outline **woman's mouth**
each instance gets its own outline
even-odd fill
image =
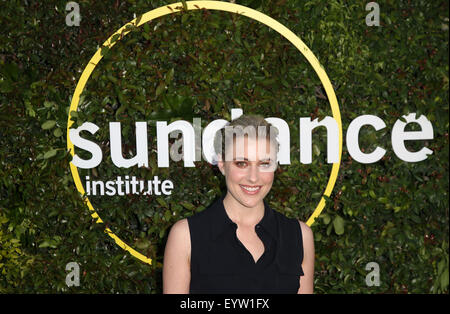
[[[246,194],[253,195],[257,194],[260,190],[262,186],[256,186],[240,185],[241,188]]]

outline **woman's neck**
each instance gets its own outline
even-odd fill
[[[257,224],[263,218],[265,210],[263,200],[254,207],[247,207],[243,205],[237,200],[228,192],[223,201],[225,209],[230,219],[237,224],[240,225],[252,226]]]

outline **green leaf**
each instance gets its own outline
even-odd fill
[[[119,80],[110,74],[106,75],[106,78],[110,81],[115,84],[117,84]]]
[[[162,206],[166,208],[170,208],[169,207],[167,203],[163,198],[159,197],[155,199],[157,200],[157,202]]]
[[[44,107],[49,108],[56,106],[55,105],[55,103],[50,101],[44,101]]]
[[[193,204],[183,201],[179,203],[184,207],[189,210],[194,210],[195,208],[195,206]]]
[[[120,115],[128,108],[128,103],[121,105],[118,109],[115,114],[116,119],[118,120],[120,119]]]
[[[449,283],[449,268],[445,269],[443,273],[441,274],[440,279],[440,286],[442,291],[446,291],[444,290],[448,289]]]
[[[50,242],[46,240],[44,241],[40,244],[39,243],[39,248],[45,248],[50,247]]]
[[[47,130],[52,128],[56,125],[56,121],[54,120],[49,120],[45,122],[41,125],[42,129]]]
[[[321,217],[323,220],[324,224],[328,225],[330,223],[331,219],[330,215],[326,214],[322,214]]]
[[[443,270],[445,269],[446,263],[445,259],[442,259],[438,264],[438,274],[442,274]]]
[[[58,129],[55,129],[53,133],[55,137],[58,137],[62,136],[63,132],[62,131],[60,128],[56,128]]]
[[[181,20],[182,24],[185,24],[189,17],[189,15],[187,14],[183,14]]]
[[[317,156],[321,155],[320,154],[320,150],[319,147],[315,144],[312,145],[314,155]]]
[[[141,239],[136,242],[136,247],[141,250],[145,250],[149,248],[151,244],[151,242],[149,240],[145,239]]]
[[[145,23],[143,26],[143,28],[145,32],[146,33],[150,33],[150,28],[149,23]]]
[[[187,0],[182,0],[182,6],[184,11],[187,11],[188,7],[186,1]]]
[[[171,82],[174,76],[174,68],[171,68],[166,75],[165,83],[168,84]]]
[[[159,96],[165,89],[165,83],[163,82],[161,82],[156,89],[156,93],[155,91],[156,96]]]
[[[345,222],[343,218],[338,215],[337,215],[333,221],[333,225],[335,232],[337,235],[341,235],[344,234],[344,228]]]
[[[44,159],[48,159],[55,156],[58,150],[59,149],[53,149],[51,150],[46,152],[43,157]]]
[[[172,216],[172,214],[170,210],[166,210],[164,213],[164,217],[166,221],[170,221],[170,220]]]

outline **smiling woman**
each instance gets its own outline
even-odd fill
[[[264,199],[271,190],[277,163],[278,145],[276,129],[262,117],[254,115],[242,115],[217,132],[214,145],[218,159],[218,166],[226,181],[227,192],[205,210],[191,217],[178,221],[170,231],[165,250],[163,273],[163,293],[313,293],[314,256],[314,248],[312,231],[306,224],[295,219],[290,219],[272,209]]]

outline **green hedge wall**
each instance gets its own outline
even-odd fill
[[[219,171],[204,161],[194,163],[196,168],[184,168],[182,162],[172,162],[170,168],[157,168],[156,159],[155,121],[191,120],[199,116],[203,127],[216,118],[230,119],[231,108],[242,108],[244,112],[283,118],[290,126],[292,165],[279,167],[273,187],[267,198],[273,208],[291,217],[307,220],[319,202],[332,167],[326,163],[326,133],[319,129],[313,133],[314,163],[307,165],[299,163],[299,118],[333,116],[319,79],[304,57],[286,40],[266,26],[239,15],[209,10],[182,12],[161,18],[131,32],[104,55],[86,86],[73,128],[89,120],[101,128],[95,135],[82,134],[102,146],[103,161],[97,168],[79,171],[81,176],[104,181],[127,175],[149,180],[156,176],[175,182],[171,196],[98,196],[89,198],[106,224],[96,224],[75,187],[69,167],[72,156],[67,152],[66,131],[70,100],[82,71],[99,46],[120,27],[142,13],[169,3],[164,1],[79,1],[81,21],[79,26],[66,26],[66,1],[2,1],[0,13],[0,163],[0,292],[39,293],[67,292],[80,293],[162,293],[161,275],[164,247],[170,227],[178,220],[205,208],[227,189]],[[313,225],[316,251],[315,288],[316,293],[448,293],[449,243],[449,186],[448,1],[380,1],[380,26],[366,26],[366,1],[303,1],[287,0],[271,1],[250,0],[235,2],[258,10],[276,19],[298,35],[315,54],[331,80],[339,102],[344,131],[355,117],[365,114],[377,115],[388,127],[378,132],[366,127],[361,130],[360,145],[369,151],[380,145],[388,151],[380,162],[364,165],[351,159],[344,144],[338,180],[322,214]],[[427,145],[434,153],[421,163],[405,163],[393,153],[389,132],[398,118],[412,112],[425,115],[433,125],[434,139],[407,144],[412,151]],[[147,121],[149,133],[149,167],[123,169],[114,167],[109,152],[109,121],[121,121],[124,149],[134,151],[135,140],[134,121]],[[105,225],[132,247],[154,260],[152,265],[145,264],[120,248],[104,232]],[[68,262],[78,262],[81,270],[80,287],[68,287],[65,283]],[[367,286],[365,265],[374,261],[380,265],[380,286]],[[76,154],[89,159],[90,154],[79,149]]]

